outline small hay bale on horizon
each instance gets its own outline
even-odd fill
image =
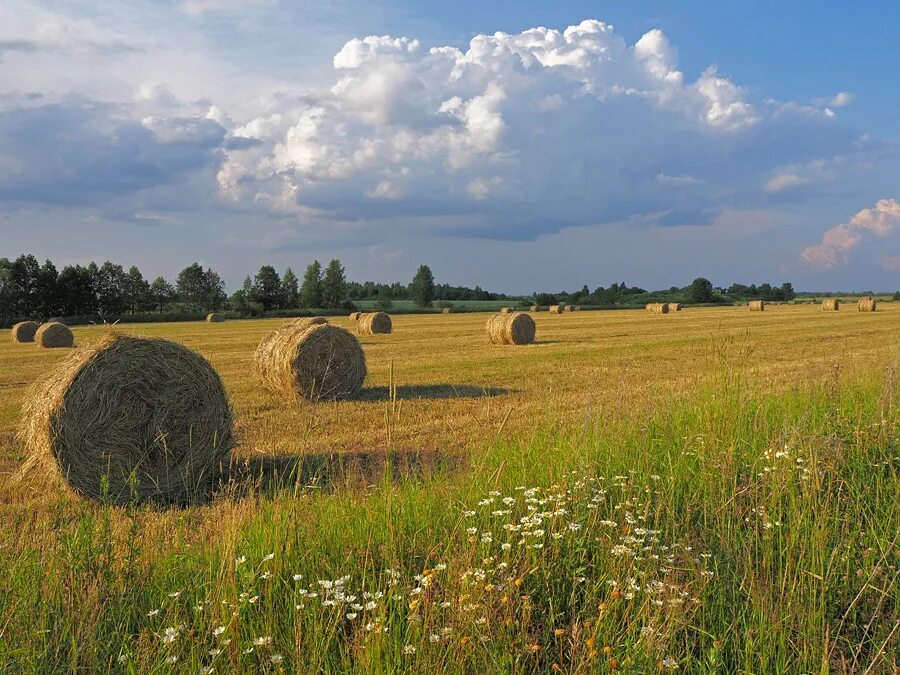
[[[295,324],[280,327],[269,334],[261,341],[254,355],[256,370],[266,388],[274,392],[312,401],[323,399],[344,399],[352,397],[359,393],[366,375],[365,356],[357,338],[345,329],[326,323]]]
[[[392,322],[391,318],[387,313],[381,312],[376,312],[372,313],[366,313],[362,315],[357,323],[357,328],[359,333],[364,335],[383,334],[390,334],[392,331]]]
[[[74,342],[74,337],[70,328],[64,324],[56,322],[49,322],[41,325],[36,332],[34,339],[37,344],[44,348],[68,348],[73,346]]]
[[[573,306],[569,304],[565,305],[564,304],[563,311],[566,312],[572,312],[573,310]]]
[[[765,308],[765,302],[762,300],[753,300],[748,302],[748,306],[750,311],[757,311],[762,312]]]
[[[867,298],[861,298],[858,303],[858,311],[865,312],[873,312],[877,311],[877,302],[873,297],[869,297]]]
[[[225,318],[224,315],[217,313],[211,313],[207,315],[206,320],[207,323],[214,323],[225,322]]]
[[[839,311],[840,307],[840,300],[837,298],[825,298],[822,302],[822,311]]]
[[[454,309],[450,307],[446,307],[442,309],[442,314],[449,314],[454,313]]]
[[[11,338],[14,343],[26,343],[35,342],[35,334],[39,328],[39,324],[33,321],[24,321],[15,324],[11,330]]]
[[[668,303],[669,310],[673,312],[677,312],[682,310],[682,306],[681,303]]]
[[[532,312],[538,312],[539,310],[539,306],[537,305],[532,305],[529,307],[529,311]]]
[[[521,345],[533,343],[536,332],[536,324],[529,314],[521,312],[513,312],[506,314],[496,314],[490,317],[486,324],[486,329],[492,344],[499,345]]]
[[[667,303],[651,303],[647,308],[651,313],[660,314],[665,314],[669,313],[669,307]]]
[[[549,308],[549,313],[552,314],[560,314],[562,310],[560,305],[550,305]]]
[[[161,339],[132,337],[110,332],[93,344],[77,350],[50,375],[35,383],[27,396],[20,435],[30,455],[19,474],[23,476],[37,469],[41,475],[57,475],[80,495],[121,505],[137,502],[150,502],[162,505],[186,505],[205,500],[213,489],[235,443],[231,410],[222,381],[209,362],[183,345]]]
[[[499,311],[502,314],[507,314],[511,312],[512,311],[510,307],[501,307]]]

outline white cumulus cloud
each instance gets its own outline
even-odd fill
[[[811,265],[819,267],[830,268],[847,260],[848,254],[870,234],[880,237],[886,237],[896,231],[900,231],[900,202],[893,199],[880,199],[874,207],[861,210],[848,221],[831,228],[824,233],[820,243],[806,248],[802,251],[802,258]]]

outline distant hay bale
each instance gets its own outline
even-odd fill
[[[647,303],[645,306],[645,310],[649,312],[652,312],[655,305],[655,303]]]
[[[573,310],[573,306],[569,304],[564,306],[563,311],[568,312],[572,312]]]
[[[70,328],[64,324],[56,322],[48,322],[41,325],[37,330],[33,339],[42,347],[47,348],[65,348],[72,347],[74,343],[74,337]]]
[[[216,313],[211,313],[207,315],[206,320],[207,323],[212,323],[225,322],[225,318],[222,314]]]
[[[665,314],[669,313],[669,305],[666,303],[653,303],[650,308],[650,312],[658,314]]]
[[[120,506],[135,501],[163,504],[194,504],[208,496],[235,443],[232,426],[232,413],[223,384],[213,367],[202,357],[180,344],[157,338],[141,338],[108,333],[97,342],[73,353],[52,375],[37,382],[26,399],[21,436],[30,454],[22,473],[35,469],[61,476],[75,492],[90,498],[107,500]]]
[[[501,314],[507,314],[511,312],[512,311],[510,307],[503,307],[499,310]]]
[[[529,311],[531,312],[535,312],[539,311],[539,309],[538,305],[532,305],[529,307]]]
[[[40,325],[33,321],[23,321],[14,325],[11,330],[11,338],[14,343],[27,343],[35,341],[35,335]]]
[[[681,303],[668,303],[668,305],[669,311],[673,312],[677,312],[682,310],[682,306]]]
[[[560,314],[562,310],[560,305],[550,305],[549,308],[549,313],[554,314]]]
[[[490,317],[486,325],[487,331],[492,344],[501,345],[521,345],[533,342],[536,331],[535,321],[527,313],[519,312],[513,312],[506,314],[496,314]]]
[[[835,298],[825,298],[822,302],[822,307],[823,311],[839,311],[840,305],[839,299]]]
[[[354,321],[358,321],[362,314],[362,312],[358,311],[354,311],[356,312],[352,312],[349,316],[350,319]]]
[[[760,311],[760,312],[764,311],[765,305],[764,300],[753,300],[748,302],[748,306],[750,311]]]
[[[871,312],[875,312],[877,303],[874,298],[869,297],[860,299],[858,303],[858,311]]]
[[[311,400],[349,398],[359,393],[366,375],[365,356],[357,338],[345,329],[325,323],[307,323],[303,324],[289,324],[275,330],[261,341],[255,353],[255,364],[257,372],[265,386],[274,392]]]
[[[450,314],[454,312],[454,309],[450,307],[444,307],[442,311],[443,314]]]
[[[358,332],[365,335],[380,334],[390,334],[392,331],[392,321],[390,316],[383,312],[376,312],[372,313],[366,313],[361,316],[357,323]]]

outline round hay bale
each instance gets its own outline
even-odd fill
[[[682,306],[681,303],[668,303],[669,310],[673,312],[677,312],[682,310]]]
[[[877,311],[877,301],[873,298],[869,297],[860,299],[858,303],[858,311],[871,312]]]
[[[532,305],[529,307],[529,311],[531,312],[535,312],[539,311],[539,309],[538,305]]]
[[[366,313],[361,316],[357,323],[358,332],[365,335],[380,334],[390,334],[392,331],[392,321],[390,316],[383,312],[376,312],[372,313]]]
[[[501,314],[507,314],[511,312],[512,311],[510,307],[503,307],[499,310]]]
[[[765,305],[764,300],[751,300],[748,304],[750,311],[760,311],[760,312],[764,311]]]
[[[550,305],[549,308],[549,313],[554,314],[560,314],[562,310],[560,305]]]
[[[486,325],[487,331],[492,344],[503,345],[512,344],[517,345],[528,344],[534,341],[536,330],[535,322],[527,313],[517,312],[506,314],[497,314],[490,317]]]
[[[324,317],[320,316],[316,316],[314,317],[303,317],[297,318],[289,322],[288,325],[293,325],[295,326],[300,325],[304,326],[328,324],[328,320]]]
[[[443,314],[449,314],[454,313],[454,309],[450,307],[444,307],[442,311]]]
[[[365,356],[357,338],[345,329],[325,323],[309,324],[289,324],[272,332],[260,342],[255,354],[256,370],[266,387],[272,391],[310,400],[349,398],[359,393],[366,375]]]
[[[646,309],[652,313],[659,314],[665,314],[669,313],[669,305],[666,303],[651,303],[646,306]]]
[[[37,343],[42,347],[47,348],[65,348],[72,347],[74,343],[74,337],[70,328],[64,324],[56,322],[49,322],[41,325],[36,332],[34,338]]]
[[[222,314],[216,313],[211,313],[207,315],[206,320],[207,323],[212,323],[225,322],[225,318]]]
[[[839,299],[835,298],[825,298],[822,302],[822,311],[839,311],[840,305]]]
[[[37,466],[61,475],[78,494],[122,505],[137,501],[164,504],[193,504],[208,497],[235,443],[232,428],[232,412],[219,375],[204,358],[180,344],[157,338],[141,338],[109,333],[93,344],[74,352],[53,375],[36,384],[26,401],[21,435],[30,454],[25,469]]]
[[[573,306],[569,304],[568,304],[563,307],[563,311],[566,312],[572,312],[573,310]]]
[[[26,343],[35,341],[35,335],[40,325],[33,321],[24,321],[14,325],[11,330],[11,338],[14,343]]]
[[[350,313],[349,318],[354,321],[358,321],[362,314],[363,313],[359,311],[355,311],[355,312]]]

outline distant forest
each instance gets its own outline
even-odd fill
[[[335,258],[324,267],[316,260],[307,267],[301,280],[290,267],[280,274],[271,266],[265,265],[252,277],[248,275],[240,288],[229,296],[222,278],[215,270],[194,263],[182,270],[172,282],[161,276],[147,279],[135,265],[126,270],[122,265],[111,262],[64,266],[60,271],[50,259],[41,264],[33,255],[23,254],[13,260],[0,257],[0,319],[5,323],[24,318],[70,317],[76,320],[115,320],[126,316],[134,320],[171,320],[192,318],[210,311],[227,311],[236,316],[259,316],[318,311],[352,311],[360,302],[391,310],[399,300],[415,308],[446,307],[459,303],[471,304],[502,301],[512,305],[565,303],[608,308],[641,306],[649,302],[681,302],[687,304],[728,304],[754,299],[788,302],[797,296],[791,283],[751,285],[733,284],[727,288],[715,287],[708,279],[698,278],[686,286],[653,291],[618,283],[592,290],[586,285],[574,292],[536,291],[530,295],[512,296],[476,288],[436,283],[429,267],[422,264],[409,284],[348,281],[342,263]]]

